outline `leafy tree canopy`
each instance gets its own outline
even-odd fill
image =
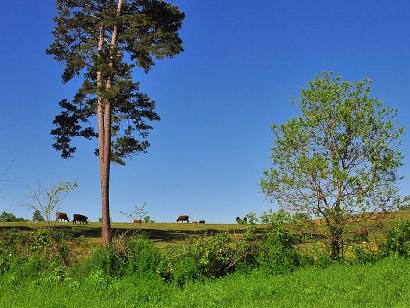
[[[369,214],[379,211],[386,211],[397,205],[398,201],[397,195],[398,191],[397,183],[399,179],[398,170],[402,164],[403,156],[400,150],[400,138],[404,130],[396,124],[397,110],[385,106],[382,101],[370,95],[371,83],[368,79],[352,82],[345,81],[331,73],[325,73],[309,82],[308,87],[301,91],[300,100],[294,102],[300,109],[300,115],[281,124],[272,126],[275,138],[271,156],[273,167],[265,171],[261,184],[262,191],[270,200],[291,211],[324,217],[331,230],[332,236],[338,238],[341,234],[342,224],[353,218],[363,217],[355,214]]]

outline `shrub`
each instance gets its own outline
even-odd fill
[[[292,271],[300,265],[300,257],[293,246],[297,240],[289,232],[286,228],[285,224],[289,222],[292,218],[290,214],[282,210],[276,212],[270,211],[263,213],[261,220],[268,225],[263,237],[262,243],[257,257],[258,263],[263,269],[276,274],[280,274]]]
[[[386,243],[383,248],[384,254],[392,254],[398,256],[406,257],[410,257],[410,221],[404,221],[400,223],[389,232]]]
[[[212,278],[224,276],[237,270],[244,270],[256,266],[256,250],[257,244],[251,241],[245,240],[232,241],[227,233],[221,233],[211,237],[203,236],[189,238],[183,247],[176,249],[174,248],[166,252],[158,268],[158,272],[163,279],[170,282],[174,282],[180,286],[187,282],[205,278],[207,277]]]
[[[153,243],[143,236],[130,237],[120,236],[113,240],[111,247],[99,247],[93,252],[86,265],[92,273],[100,271],[105,275],[114,276],[122,276],[126,274],[131,274],[151,272],[155,272],[160,262],[160,255],[159,250],[155,247]]]
[[[0,240],[0,274],[11,273],[18,276],[37,276],[39,272],[57,268],[65,268],[69,263],[69,252],[65,236],[61,233],[55,231],[42,229],[37,231],[24,232],[16,230],[12,230],[1,233]]]
[[[353,249],[353,251],[355,255],[355,262],[360,264],[373,263],[379,260],[380,259],[380,255],[378,252],[374,252],[366,249],[361,248],[363,247],[354,246]]]
[[[227,233],[221,233],[211,237],[201,237],[192,242],[189,248],[189,252],[192,256],[198,262],[201,273],[205,276],[210,277],[219,277],[225,275],[228,270],[231,270],[230,266],[232,259],[233,261],[234,250],[230,244],[230,239]]]
[[[130,253],[128,257],[128,263],[127,270],[132,273],[135,272],[155,272],[160,262],[161,256],[159,251],[154,245],[151,241],[146,238],[142,237],[137,237],[130,239],[128,244]]]
[[[158,267],[157,272],[163,280],[177,284],[178,286],[182,286],[188,282],[195,281],[202,278],[203,276],[201,273],[198,262],[192,255],[175,253],[174,249],[172,253],[168,251],[161,260],[161,261]]]
[[[276,274],[281,274],[295,270],[300,264],[300,258],[293,245],[292,241],[287,232],[283,233],[271,232],[266,234],[264,238],[258,254],[257,259],[259,264],[263,269]]]

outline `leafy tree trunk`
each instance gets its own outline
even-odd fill
[[[98,113],[99,135],[100,171],[102,211],[102,243],[105,247],[111,243],[111,231],[109,205],[109,188],[110,176],[111,154],[111,118],[112,114],[111,109],[111,105],[109,92],[112,86],[112,76],[107,79],[105,92],[108,94],[103,105],[103,100],[101,96],[98,99]],[[117,45],[118,29],[117,25],[114,25],[111,39],[109,64],[110,68],[113,68],[113,63],[114,53]],[[124,3],[124,0],[118,0],[117,13],[117,18],[121,13],[122,7]],[[103,46],[103,34],[100,35],[99,48]],[[101,72],[97,72],[100,76],[99,84],[101,87]],[[97,77],[97,83],[98,81],[98,75]]]

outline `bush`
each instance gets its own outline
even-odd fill
[[[188,252],[198,263],[201,272],[204,276],[211,277],[219,277],[225,275],[230,269],[230,265],[233,259],[234,254],[234,250],[232,246],[230,246],[230,239],[227,233],[221,233],[211,237],[199,237],[188,245]]]
[[[287,232],[282,233],[276,232],[271,232],[266,234],[263,240],[262,244],[258,253],[257,259],[259,264],[263,269],[276,274],[281,274],[289,272],[295,270],[300,264],[300,257],[293,246],[292,240]]]
[[[386,243],[383,248],[384,253],[389,255],[390,254],[410,258],[410,221],[404,221],[400,223],[389,232]]]
[[[263,269],[276,274],[281,274],[292,271],[300,265],[300,257],[293,245],[295,244],[296,238],[290,234],[286,228],[285,224],[289,222],[292,218],[290,214],[282,210],[276,212],[269,211],[264,213],[261,218],[264,223],[268,224],[267,229],[264,234],[262,242],[257,258],[259,264]]]
[[[363,247],[354,246],[353,249],[353,251],[355,255],[355,262],[360,264],[373,263],[374,263],[382,258],[379,252],[374,252],[370,250],[362,248]]]
[[[42,229],[36,231],[24,232],[16,230],[12,230],[1,233],[0,240],[0,274],[13,273],[18,276],[35,276],[41,271],[46,271],[50,269],[63,268],[69,265],[69,250],[67,245],[65,236],[61,233],[55,231]]]
[[[232,241],[227,233],[221,233],[211,237],[203,236],[189,238],[185,245],[175,251],[174,248],[166,253],[157,271],[163,279],[170,282],[174,282],[179,285],[183,285],[187,282],[205,278],[210,278],[221,277],[238,270],[243,270],[256,267],[256,251],[257,244],[248,240],[240,241]]]
[[[158,267],[157,272],[164,281],[176,283],[179,287],[189,282],[195,281],[203,278],[197,261],[192,255],[175,253],[175,251],[171,252],[167,252],[162,259]]]
[[[150,240],[141,236],[127,238],[126,236],[121,236],[114,239],[112,245],[109,247],[99,247],[93,252],[86,265],[92,273],[100,271],[105,275],[112,276],[122,276],[128,274],[145,273],[150,272],[155,273],[161,258],[159,251]]]

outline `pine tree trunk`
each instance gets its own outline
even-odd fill
[[[101,74],[101,72],[97,72],[97,93],[98,99],[97,106],[98,128],[99,157],[100,177],[101,204],[102,212],[102,245],[107,246],[111,243],[109,205],[109,190],[110,158],[106,151],[107,145],[105,123],[107,118],[104,106],[103,98],[101,93],[103,84]],[[103,50],[104,38],[104,29],[100,27],[100,31],[98,45],[98,51]]]
[[[99,140],[100,175],[101,185],[102,218],[102,244],[107,247],[111,242],[111,226],[109,206],[109,192],[110,176],[111,154],[111,118],[112,114],[111,109],[111,101],[108,99],[105,100],[105,105],[99,98],[98,107]],[[117,44],[118,30],[117,25],[114,25],[111,40],[111,52],[115,50]],[[106,93],[109,93],[112,85],[112,77],[109,77],[106,82]],[[117,16],[119,16],[121,12],[124,0],[118,0],[117,12]],[[113,53],[110,56],[110,67],[113,67]],[[98,75],[97,78],[97,87],[102,86],[101,81],[101,74],[100,77],[100,85],[98,85]],[[103,44],[103,39],[100,43]]]

